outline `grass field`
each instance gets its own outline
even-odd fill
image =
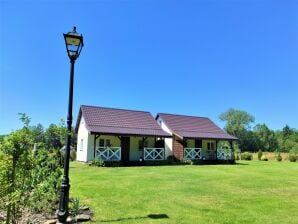
[[[94,223],[167,223],[171,224],[180,223],[263,223],[277,224],[298,223],[298,163],[291,163],[287,161],[280,162],[272,161],[267,162],[255,161],[240,161],[239,165],[216,165],[182,166],[125,167],[115,168],[96,168],[75,162],[71,164],[70,174],[71,178],[71,197],[79,197],[81,202],[91,207],[95,214],[93,218]]]

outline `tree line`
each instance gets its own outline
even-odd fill
[[[41,124],[40,123],[36,125],[30,125],[31,120],[27,115],[23,113],[19,113],[20,117],[21,117],[20,120],[26,125],[30,132],[30,136],[32,143],[33,143],[32,148],[34,147],[38,149],[60,149],[65,145],[65,141],[67,130],[65,123],[65,122],[62,118],[58,124],[50,124],[47,129]],[[74,147],[76,146],[76,139],[74,131],[73,132],[73,136],[71,144],[73,148]],[[3,143],[4,138],[9,136],[10,134],[7,135],[0,135],[0,145],[2,141]]]
[[[289,152],[293,151],[298,152],[298,132],[295,128],[291,128],[289,125],[285,125],[282,130],[273,130],[268,127],[265,123],[261,124],[257,124],[253,126],[255,119],[252,115],[242,110],[230,109],[225,112],[219,115],[220,120],[225,122],[225,126],[224,128],[228,134],[230,134],[238,138],[240,140],[236,143],[236,147],[242,151],[248,151],[255,152],[261,150],[261,151],[276,152]]]
[[[253,125],[255,120],[254,116],[243,110],[230,109],[218,115],[221,121],[225,122],[225,128],[226,132],[238,138],[239,139],[234,146],[242,151],[248,151],[255,152],[260,150],[262,151],[275,152],[273,151],[283,152],[298,151],[298,130],[287,125],[284,126],[282,130],[271,130],[265,123]],[[67,130],[64,119],[61,119],[58,124],[51,124],[45,129],[42,124],[30,125],[30,118],[26,114],[20,113],[22,122],[25,123],[30,130],[31,139],[37,148],[50,149],[61,149],[65,144],[65,139]],[[73,148],[76,148],[76,138],[74,130],[71,144]],[[0,145],[3,140],[6,135],[0,135]]]

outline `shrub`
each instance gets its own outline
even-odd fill
[[[276,159],[276,160],[280,162],[281,160],[282,162],[282,155],[281,157],[280,153],[278,153]]]
[[[71,150],[70,153],[70,159],[71,161],[75,161],[76,159],[76,150]]]
[[[188,159],[183,159],[183,161],[182,159],[180,163],[184,165],[193,165],[193,161]]]
[[[35,157],[35,168],[32,172],[32,178],[30,183],[32,190],[30,194],[29,204],[30,208],[34,211],[41,212],[51,212],[58,200],[58,195],[60,187],[60,182],[61,182],[60,178],[62,173],[60,169],[59,163],[59,159],[55,153],[51,154],[46,150],[38,150],[38,151]]]
[[[266,154],[262,155],[261,160],[262,161],[268,161],[268,159],[266,155],[264,155]]]
[[[262,160],[261,159],[263,155],[263,152],[260,150],[259,149],[257,156],[258,156],[258,160]]]
[[[70,199],[70,214],[74,217],[75,217],[81,213],[81,211],[80,210],[82,206],[81,205],[79,198],[72,198],[74,199]]]
[[[297,156],[294,154],[289,154],[289,161],[292,162],[296,162],[297,160]]]
[[[241,154],[241,159],[244,160],[252,160],[253,156],[252,153],[248,152],[245,152]]]
[[[290,151],[289,154],[289,161],[292,162],[296,162],[297,160],[298,154],[297,150],[294,149]]]
[[[239,160],[240,158],[238,153],[236,153],[235,160]]]
[[[94,159],[91,163],[90,165],[93,166],[101,167],[105,167],[105,161],[100,158],[98,159]]]

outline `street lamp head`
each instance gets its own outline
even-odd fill
[[[62,34],[64,35],[65,43],[68,55],[71,60],[76,60],[79,56],[83,46],[84,46],[83,41],[83,36],[78,34],[76,31],[76,27],[74,25],[73,30],[73,31],[66,33],[68,34]]]

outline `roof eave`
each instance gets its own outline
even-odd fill
[[[100,132],[90,131],[90,134],[108,135],[123,136],[128,136],[143,137],[157,137],[170,138],[173,136],[169,135],[148,135],[150,134],[146,135],[139,134],[125,133],[116,133],[104,132]]]

